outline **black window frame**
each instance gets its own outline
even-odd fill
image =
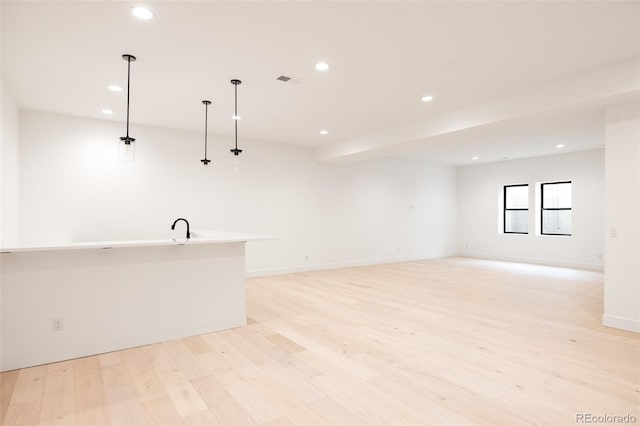
[[[572,234],[544,233],[544,214],[545,210],[551,211],[572,210],[572,207],[566,208],[544,208],[544,185],[565,184],[571,184],[572,187],[572,181],[557,181],[555,182],[549,182],[541,183],[540,192],[541,197],[540,200],[540,235],[557,236],[572,236]],[[573,204],[571,201],[571,205]]]
[[[507,188],[514,187],[529,187],[529,184],[516,184],[512,185],[504,185],[503,188],[503,234],[514,234],[527,235],[529,234],[528,230],[525,232],[514,232],[506,230],[506,221],[507,211],[529,211],[529,208],[507,208]]]

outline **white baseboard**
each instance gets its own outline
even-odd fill
[[[613,315],[608,314],[604,314],[602,321],[604,326],[609,327],[620,329],[637,333],[640,333],[640,320],[629,318],[621,317]]]
[[[454,255],[458,256],[483,259],[535,264],[570,268],[591,270],[596,271],[604,271],[604,264],[600,263],[594,263],[570,261],[559,259],[549,259],[526,257],[507,256],[487,254],[485,253],[463,252],[459,252]]]
[[[369,265],[402,262],[431,259],[445,257],[454,256],[454,253],[439,253],[437,254],[426,254],[411,256],[401,256],[361,260],[357,260],[334,262],[303,265],[264,269],[246,270],[246,277],[253,277],[277,275],[291,273],[306,272],[320,270],[336,269]]]

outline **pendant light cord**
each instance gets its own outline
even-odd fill
[[[131,62],[136,61],[136,57],[132,55],[128,54],[123,54],[122,58],[127,61],[128,65],[127,78],[127,99],[126,122],[126,137],[120,137],[120,139],[125,145],[129,145],[136,140],[129,136],[130,116],[130,78]]]
[[[242,151],[241,149],[238,149],[238,122],[239,118],[238,113],[237,88],[238,85],[241,84],[241,80],[234,79],[230,81],[234,86],[234,114],[233,118],[235,123],[234,122],[235,136],[235,147],[230,150],[234,156],[238,156]]]
[[[127,88],[127,115],[126,136],[128,140],[129,138],[129,121],[130,99],[130,73],[131,57],[127,57],[128,67]]]
[[[203,100],[202,102],[205,106],[205,116],[204,143],[205,141],[204,148],[204,157],[201,161],[205,166],[209,164],[211,161],[207,158],[208,148],[208,107],[211,103],[211,101],[207,100]]]
[[[235,94],[235,111],[234,109],[235,118],[234,122],[235,126],[235,146],[236,152],[238,148],[237,139],[237,131],[238,123],[237,104],[237,84],[234,84]]]
[[[205,161],[207,158],[207,142],[208,124],[208,103],[205,103]]]

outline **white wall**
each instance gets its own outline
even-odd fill
[[[250,273],[265,273],[448,255],[455,251],[456,168],[396,159],[382,159],[354,164],[327,164],[314,162],[312,149],[286,145],[243,141],[240,125],[240,147],[244,149],[241,173],[232,172],[231,139],[209,136],[212,164],[202,166],[203,134],[133,125],[130,134],[136,138],[136,161],[133,165],[118,163],[118,144],[124,130],[124,124],[36,112],[20,111],[20,188],[21,244],[76,240],[155,238],[166,235],[173,220],[181,216],[189,219],[193,229],[213,229],[274,235],[279,241],[249,243],[247,249],[247,268]]]
[[[605,164],[606,204],[606,252],[603,325],[640,332],[640,148],[640,112],[637,104],[622,105],[608,109],[606,121],[606,160]]]
[[[17,245],[19,241],[19,171],[18,126],[18,108],[4,81],[0,81],[0,96],[1,100],[0,107],[1,124],[0,137],[0,236],[0,245],[5,246]]]
[[[594,269],[601,269],[603,265],[604,241],[603,229],[604,223],[604,150],[592,150],[580,152],[467,166],[458,168],[458,253],[471,256]],[[534,196],[536,182],[572,180],[572,236],[536,236],[536,225],[539,221]],[[502,234],[502,193],[504,184],[530,184],[529,219],[529,235]]]

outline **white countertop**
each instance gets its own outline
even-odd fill
[[[192,232],[190,239],[182,238],[149,239],[143,240],[94,241],[82,242],[60,242],[26,246],[12,247],[0,247],[0,254],[19,252],[60,250],[93,249],[112,249],[126,247],[172,246],[173,245],[195,245],[229,243],[254,241],[275,240],[275,237],[251,234],[237,233],[222,231],[201,230]]]

